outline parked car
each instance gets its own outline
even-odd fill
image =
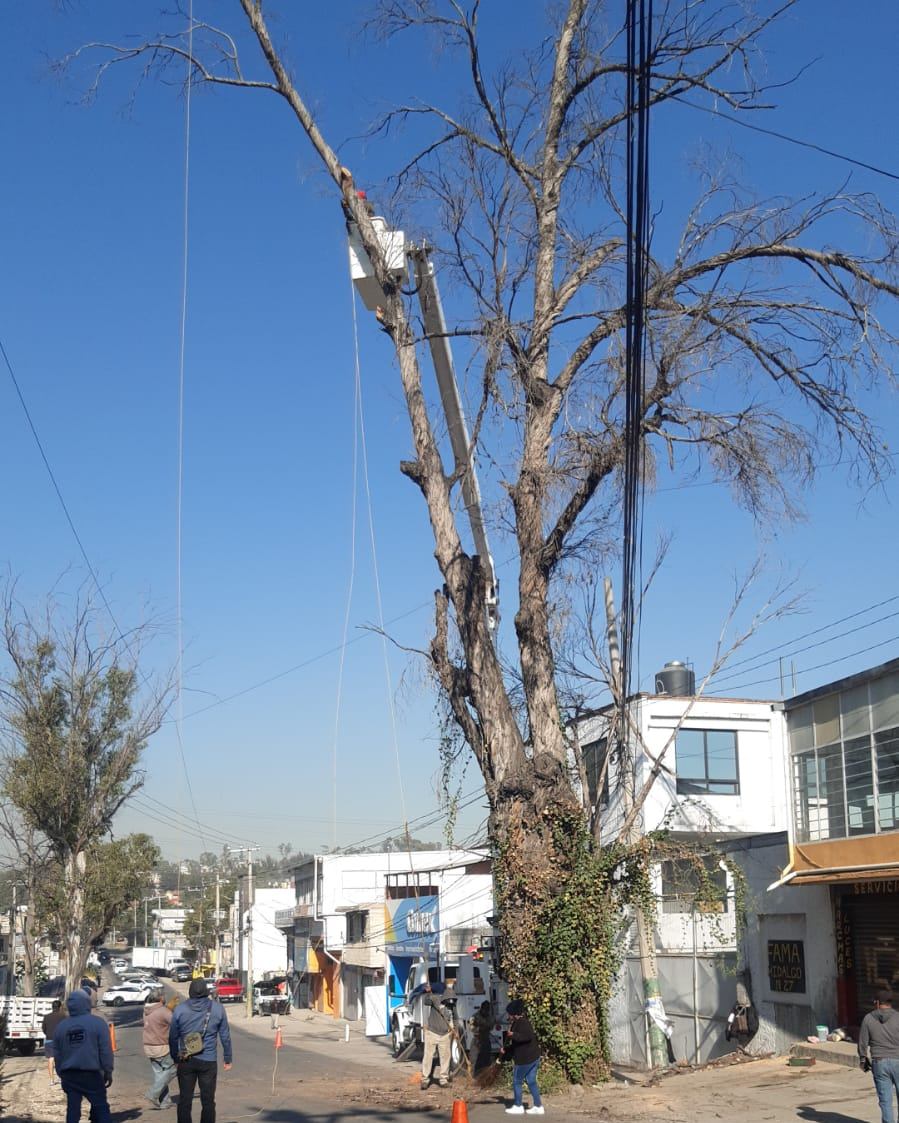
[[[193,969],[187,964],[181,964],[170,968],[170,976],[177,981],[182,982],[191,980],[193,976]]]
[[[125,982],[110,988],[103,993],[101,1000],[104,1005],[110,1005],[118,1007],[127,1004],[145,1004],[151,995],[157,994],[160,988],[157,984],[152,985],[136,982]]]
[[[236,1002],[241,1001],[244,995],[244,988],[237,978],[222,977],[213,981],[213,985],[215,989],[215,995],[221,1003],[227,1001]]]
[[[159,986],[157,978],[152,974],[148,972],[138,971],[125,971],[117,973],[120,982],[132,982],[145,983],[148,985]]]
[[[111,965],[116,971],[128,968],[130,965],[128,961],[120,957],[116,957],[111,960]]]

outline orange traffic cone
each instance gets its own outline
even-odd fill
[[[116,1053],[117,1048],[115,1024],[111,1021],[109,1024],[109,1030],[111,1046],[112,1051]]]
[[[278,1027],[275,1033],[274,1046],[276,1050],[282,1048],[283,1044],[282,1031],[280,1027]]]
[[[455,1099],[453,1102],[451,1123],[468,1123],[468,1114],[466,1101],[461,1099]]]

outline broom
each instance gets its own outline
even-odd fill
[[[500,1079],[504,1057],[501,1053],[489,1066],[483,1069],[475,1075],[473,1079],[476,1086],[482,1089],[487,1089],[493,1087]]]

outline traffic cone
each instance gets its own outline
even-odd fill
[[[282,1048],[283,1044],[282,1031],[280,1027],[276,1029],[274,1041],[274,1046],[276,1050]]]
[[[465,1100],[456,1098],[453,1102],[451,1123],[468,1123],[468,1119],[467,1104]]]
[[[115,1024],[111,1021],[109,1024],[109,1030],[111,1046],[112,1051],[116,1053],[117,1048]]]

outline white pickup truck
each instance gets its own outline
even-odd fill
[[[505,984],[500,980],[492,977],[488,961],[477,961],[468,955],[461,955],[456,958],[441,962],[439,970],[441,991],[450,978],[454,981],[451,1000],[447,1005],[452,1014],[452,1023],[455,1035],[452,1045],[451,1071],[455,1071],[463,1062],[462,1047],[470,1054],[474,1043],[473,1020],[483,1001],[490,1001],[495,1013],[505,1013]],[[393,1054],[397,1057],[404,1055],[413,1042],[418,1045],[423,1044],[422,1023],[422,999],[425,983],[429,978],[429,969],[425,959],[420,959],[410,970],[406,985],[404,1003],[391,1012],[391,1030]],[[501,1031],[496,1031],[496,1049],[501,1041]],[[432,979],[433,989],[438,990],[438,982]]]
[[[52,1012],[53,999],[15,996],[0,996],[0,1022],[6,1047],[13,1046],[23,1055],[30,1055],[34,1053],[38,1045],[43,1045],[44,1037],[42,1026],[44,1017]]]

